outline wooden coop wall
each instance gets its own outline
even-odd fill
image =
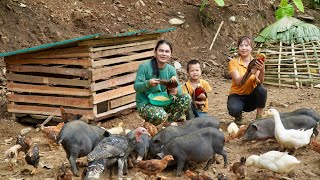
[[[135,98],[134,82],[136,75],[136,71],[140,64],[148,60],[154,56],[154,48],[157,42],[158,34],[150,34],[148,35],[134,36],[118,38],[114,40],[96,40],[85,42],[81,45],[90,45],[90,54],[92,61],[92,65],[93,71],[91,89],[93,95],[94,113],[96,121],[109,117],[118,112],[126,109],[136,107]]]
[[[135,93],[133,86],[136,75],[136,71],[139,65],[154,56],[153,50],[160,34],[145,34],[142,35],[91,40],[80,42],[74,47],[44,51],[18,55],[8,56],[4,58],[6,64],[7,72],[6,77],[8,81],[7,86],[9,92],[8,99],[7,111],[16,114],[27,114],[43,116],[61,116],[60,110],[60,106],[63,106],[67,113],[82,114],[85,119],[98,121],[111,116],[118,112],[126,109],[135,107]]]
[[[287,45],[283,45],[281,41],[279,45],[263,45],[260,52],[267,54],[267,60],[265,63],[265,84],[290,87],[295,87],[308,86],[312,87],[315,85],[320,84],[320,41],[314,41],[301,44],[295,44]]]

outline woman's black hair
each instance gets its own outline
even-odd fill
[[[199,61],[194,59],[190,60],[187,64],[187,72],[189,72],[190,66],[189,68],[190,65],[199,64],[200,65],[200,69],[201,69],[201,65]]]
[[[252,48],[253,46],[253,41],[251,37],[247,36],[242,36],[238,39],[237,46],[238,48],[243,41],[247,41],[250,45]]]
[[[153,75],[156,75],[156,77],[159,77],[159,73],[160,73],[159,67],[158,67],[156,58],[155,57],[151,59],[151,64],[153,72]],[[158,49],[160,45],[164,44],[168,45],[172,53],[172,47],[171,43],[165,40],[161,40],[159,41],[158,41],[156,45],[154,50],[157,51],[157,49]]]

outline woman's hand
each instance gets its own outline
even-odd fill
[[[254,69],[260,70],[264,69],[264,61],[258,60],[256,60],[254,67]]]
[[[160,80],[158,79],[153,79],[155,78],[149,80],[149,86],[152,87],[157,86],[160,82]]]

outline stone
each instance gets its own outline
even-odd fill
[[[232,16],[228,19],[231,21],[235,22],[236,20],[235,16]]]
[[[169,23],[173,25],[180,25],[184,23],[185,21],[182,20],[177,18],[173,18],[169,20]]]

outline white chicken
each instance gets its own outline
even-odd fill
[[[106,130],[111,134],[120,134],[124,132],[123,125],[124,127],[124,123],[122,122],[121,121],[118,125],[118,126],[108,129]]]
[[[227,130],[228,134],[236,134],[239,130],[238,126],[233,122],[232,123],[231,122],[227,128]]]
[[[286,129],[284,127],[281,121],[280,116],[277,110],[275,109],[269,109],[266,114],[271,114],[273,117],[275,121],[275,137],[278,143],[279,143],[284,147],[288,149],[292,149],[294,148],[295,150],[301,147],[308,145],[310,141],[311,136],[313,133],[313,128],[306,130]]]
[[[15,145],[8,149],[5,153],[5,162],[9,162],[10,163],[10,167],[12,171],[14,164],[15,166],[17,162],[18,152],[19,150],[22,146],[18,144]]]
[[[286,152],[273,151],[269,151],[269,152],[263,154],[259,156],[257,155],[252,155],[247,158],[246,163],[247,166],[255,165],[256,167],[270,170],[274,172],[275,173],[279,173],[283,174],[292,171],[294,167],[300,163],[301,162],[294,157],[295,156],[290,155]]]

